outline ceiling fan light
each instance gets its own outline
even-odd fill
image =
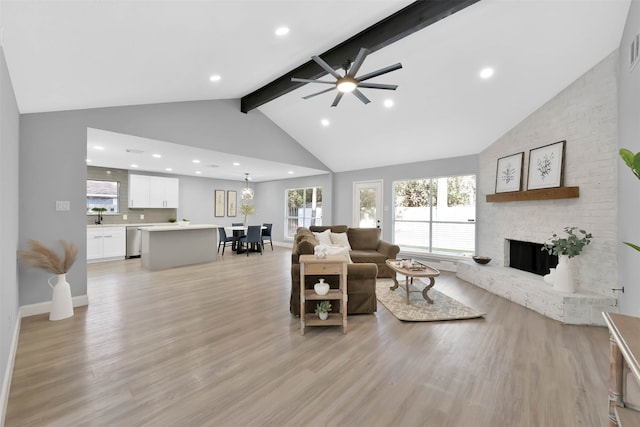
[[[336,82],[336,86],[337,90],[343,93],[353,92],[355,90],[357,86],[357,82],[355,79],[348,77],[344,77]]]

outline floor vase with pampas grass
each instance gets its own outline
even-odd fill
[[[74,262],[77,255],[77,247],[71,243],[64,241],[60,241],[64,251],[64,259],[60,258],[57,253],[37,241],[29,241],[30,251],[18,251],[18,256],[24,266],[40,268],[56,275],[48,279],[49,286],[53,289],[53,294],[51,303],[49,320],[55,321],[72,317],[74,313],[70,286],[66,279],[66,275]],[[53,278],[57,279],[55,284],[51,282]]]

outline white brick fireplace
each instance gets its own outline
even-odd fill
[[[617,88],[617,52],[614,52],[540,108],[480,154],[479,161],[477,220],[477,254],[491,256],[493,261],[486,266],[476,265],[471,261],[458,264],[457,275],[461,278],[552,318],[571,324],[603,324],[601,311],[616,311],[616,291],[612,288],[619,288],[617,273],[617,252],[620,244],[617,240]],[[580,198],[486,203],[485,196],[495,192],[496,163],[498,158],[521,152],[525,153],[523,172],[523,190],[526,190],[529,150],[566,139],[564,186],[579,186]],[[537,275],[509,268],[505,261],[505,238],[542,243],[555,232],[560,234],[565,226],[577,226],[593,234],[593,241],[575,260],[579,286],[577,294],[558,294]]]

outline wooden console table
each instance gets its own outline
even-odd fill
[[[640,426],[640,401],[631,402],[630,398],[638,399],[638,396],[631,396],[630,390],[637,389],[637,385],[640,380],[640,366],[637,359],[640,355],[640,336],[638,332],[640,328],[640,318],[612,313],[602,313],[610,333],[610,360],[609,383],[609,427],[615,427]]]
[[[300,269],[300,325],[301,334],[304,335],[305,326],[325,326],[334,325],[343,327],[343,333],[347,332],[347,263],[344,256],[328,256],[324,258],[318,258],[313,255],[302,255],[299,257]],[[327,295],[317,295],[313,289],[306,289],[305,282],[305,277],[311,275],[335,275],[339,276],[339,289],[330,289]],[[309,313],[305,313],[306,300],[334,300],[340,304],[340,308],[339,313],[329,313],[329,317],[325,320],[321,320],[316,316]]]

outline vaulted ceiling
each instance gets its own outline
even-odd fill
[[[329,93],[306,100],[301,98],[324,88],[309,83],[257,108],[335,172],[479,153],[619,46],[630,0],[482,0],[456,13],[369,55],[360,70],[360,75],[401,61],[403,68],[370,81],[400,85],[396,91],[362,89],[372,103],[365,105],[353,96],[345,95],[338,107],[330,108],[335,94]],[[366,0],[140,1],[0,1],[3,46],[20,111],[25,113],[192,100],[241,98],[408,5],[408,0]],[[495,71],[490,79],[481,79],[478,73],[488,66]],[[274,31],[284,25],[291,31],[285,36],[276,36]],[[220,81],[209,81],[213,74],[221,75]],[[392,107],[384,106],[386,100],[394,102]]]

